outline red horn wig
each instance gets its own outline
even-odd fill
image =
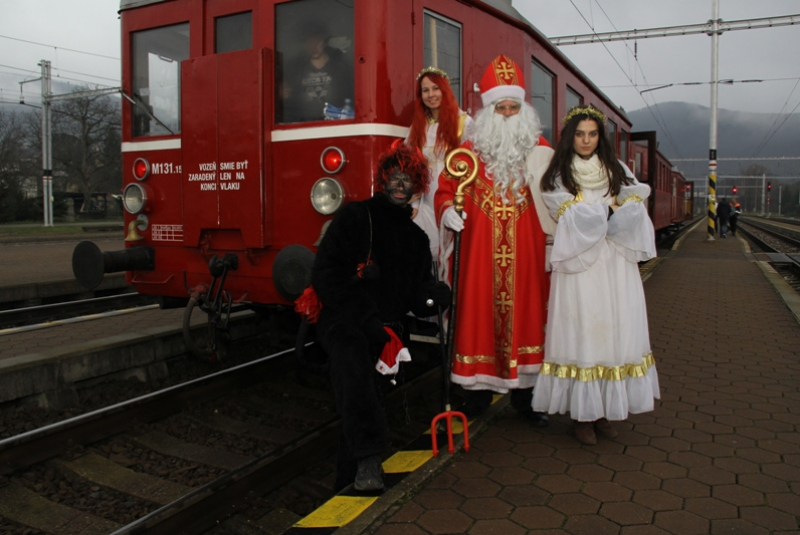
[[[385,191],[384,187],[387,179],[395,169],[408,174],[412,179],[414,195],[427,192],[428,188],[428,179],[427,159],[420,151],[402,142],[399,138],[393,142],[389,149],[380,155],[374,184],[377,191]]]

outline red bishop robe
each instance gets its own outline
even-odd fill
[[[520,203],[504,202],[486,171],[484,162],[479,160],[479,172],[475,180],[465,191],[465,228],[461,233],[454,358],[451,379],[465,388],[477,390],[488,389],[504,393],[509,389],[532,387],[544,357],[544,330],[549,289],[549,274],[545,272],[545,249],[546,239],[530,188],[520,190],[525,199]],[[440,176],[434,203],[439,224],[445,210],[453,205],[458,180],[451,177],[446,170]],[[552,148],[538,147],[543,154],[537,168],[536,185],[552,154]],[[462,154],[453,159],[469,160]],[[445,242],[450,230],[443,230]],[[461,146],[472,149],[468,142]]]

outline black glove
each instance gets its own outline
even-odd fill
[[[386,331],[382,322],[378,316],[371,316],[364,324],[363,330],[370,344],[384,344],[390,341],[390,336]]]
[[[443,308],[450,306],[452,299],[452,292],[449,286],[443,282],[437,282],[432,284],[428,292],[429,300],[433,301],[433,306],[439,306]]]

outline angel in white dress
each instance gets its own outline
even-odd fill
[[[637,263],[656,256],[653,224],[648,215],[645,202],[650,193],[649,185],[638,183],[628,168],[616,159],[605,132],[605,115],[592,105],[572,108],[565,118],[565,126],[553,159],[541,182],[544,200],[551,215],[558,221],[551,258],[552,274],[545,345],[545,359],[534,390],[533,410],[550,413],[571,414],[576,438],[586,444],[596,444],[598,433],[611,438],[617,434],[610,421],[627,419],[628,414],[653,411],[655,399],[660,397],[656,366],[650,346],[645,298]]]
[[[419,196],[411,200],[414,221],[428,234],[433,259],[439,259],[440,236],[433,203],[434,196],[438,187],[438,179],[444,167],[446,155],[460,146],[463,138],[473,123],[472,118],[460,109],[451,88],[448,75],[440,69],[433,67],[427,67],[418,74],[416,84],[416,95],[413,120],[406,142],[420,150],[428,160],[429,175],[427,189]]]

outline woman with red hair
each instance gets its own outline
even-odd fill
[[[433,203],[434,195],[438,186],[438,178],[443,169],[446,155],[461,145],[462,137],[472,121],[468,115],[459,109],[458,104],[450,86],[448,75],[443,71],[434,67],[427,67],[421,71],[417,77],[413,120],[406,142],[421,151],[428,160],[428,178],[429,184],[426,192],[412,201],[414,212],[414,221],[425,231],[429,238],[433,259],[438,258],[439,248],[439,232],[436,220]]]

